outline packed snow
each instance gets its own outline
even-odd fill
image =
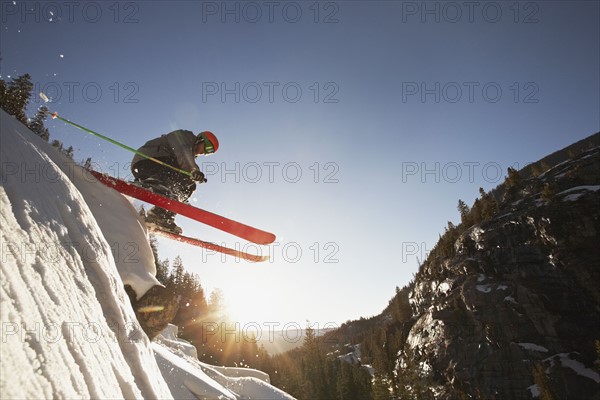
[[[99,183],[83,169],[64,157],[12,117],[0,110],[0,149],[1,153],[0,188],[0,319],[1,323],[0,366],[0,398],[155,398],[292,399],[288,395],[268,383],[268,376],[260,371],[208,366],[198,361],[192,346],[176,337],[174,327],[170,327],[152,343],[140,329],[123,285],[130,284],[139,298],[156,283],[154,260],[145,229],[135,209],[125,197]]]

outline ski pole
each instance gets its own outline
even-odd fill
[[[49,113],[53,119],[58,119],[73,126],[77,128],[109,142],[121,147],[145,158],[152,161],[186,175],[191,176],[191,173],[173,166],[153,157],[147,155],[137,150],[115,140],[101,134],[76,123],[60,116],[59,116],[57,112],[53,112],[47,111],[48,115]]]

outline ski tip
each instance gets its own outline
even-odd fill
[[[235,257],[238,258],[243,259],[248,261],[251,262],[259,263],[261,262],[265,262],[269,260],[269,257],[267,256],[250,255],[246,255],[243,257]]]
[[[255,235],[257,236],[253,238],[247,238],[251,241],[256,244],[263,245],[268,245],[273,243],[276,239],[276,235],[268,232],[261,232],[263,233],[259,235]]]

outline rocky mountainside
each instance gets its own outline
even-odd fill
[[[487,193],[480,189],[481,197],[470,207],[460,201],[461,224],[450,223],[410,284],[399,289],[380,315],[345,323],[338,329],[325,335],[324,343],[357,345],[361,348],[360,364],[373,366],[373,390],[375,399],[600,399],[600,176],[600,132],[564,149],[557,151],[518,171],[509,170],[505,182]]]
[[[504,399],[558,398],[565,399],[600,399],[600,380],[597,342],[600,336],[600,147],[594,147],[537,174],[529,172],[522,178],[516,174],[501,187],[502,198],[493,199],[494,206],[486,218],[477,218],[475,223],[452,229],[441,239],[453,247],[433,252],[417,274],[409,298],[413,313],[410,332],[403,347],[399,352],[395,372],[399,377],[411,371],[427,382],[426,396],[446,399],[465,398]]]

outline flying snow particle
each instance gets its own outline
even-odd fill
[[[60,56],[59,54],[60,58],[64,58],[64,54],[60,54]]]
[[[44,94],[46,93],[40,92],[39,95],[42,100],[47,103],[51,100]]]

